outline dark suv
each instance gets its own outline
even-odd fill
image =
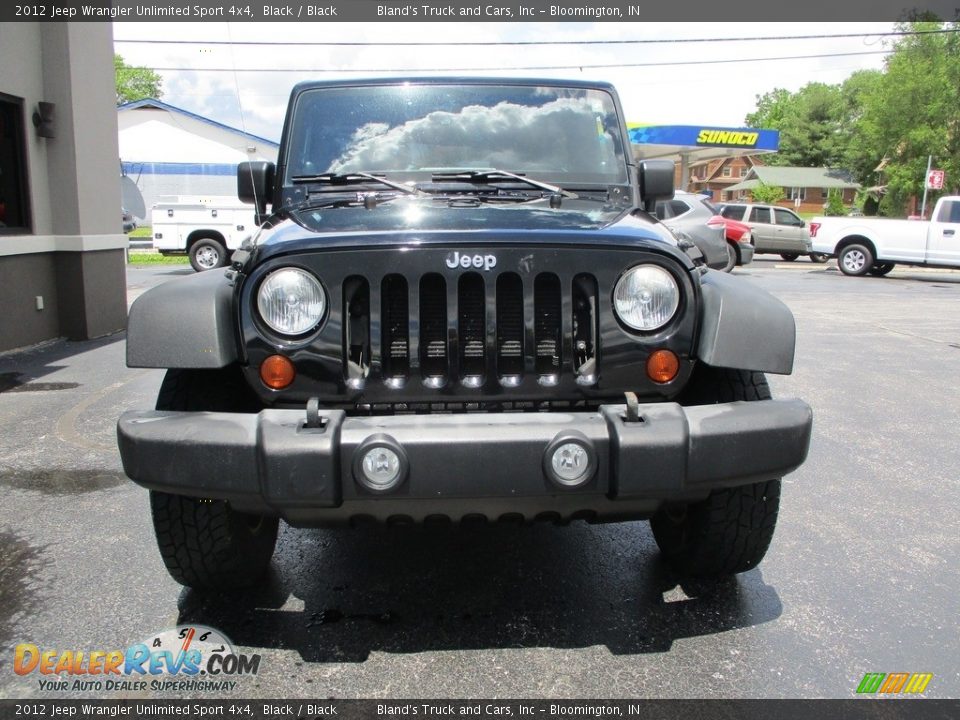
[[[810,407],[798,400],[772,400],[763,372],[792,372],[795,322],[786,306],[748,282],[699,265],[647,210],[673,193],[673,164],[651,161],[634,165],[617,95],[607,84],[547,80],[419,79],[301,83],[292,91],[277,164],[245,163],[238,168],[239,196],[256,204],[263,226],[233,257],[231,268],[174,280],[144,293],[130,309],[127,343],[128,365],[168,369],[154,409],[125,413],[118,422],[119,444],[126,474],[150,491],[154,527],[167,569],[183,585],[216,588],[254,583],[269,564],[280,518],[293,525],[489,520],[610,521],[649,518],[664,556],[683,573],[713,577],[752,569],[768,549],[776,520],[781,476],[805,461],[812,423]]]

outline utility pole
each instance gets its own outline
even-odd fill
[[[932,166],[932,155],[928,155],[928,163],[923,181],[923,187],[924,189],[920,216],[925,219],[925,210],[927,201],[928,185],[928,180]]]

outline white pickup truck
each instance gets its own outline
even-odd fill
[[[188,254],[193,268],[198,272],[227,265],[231,253],[256,229],[255,211],[252,205],[241,203],[237,198],[221,197],[179,196],[173,198],[164,198],[152,207],[151,223],[153,236],[153,247],[163,255]]]
[[[877,276],[887,275],[897,264],[921,265],[936,267],[960,268],[960,196],[946,196],[939,199],[934,208],[931,221],[904,220],[856,217],[815,217],[809,224],[813,252],[837,256],[839,269],[846,275],[859,276],[867,273]]]

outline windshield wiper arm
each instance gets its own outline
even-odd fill
[[[433,181],[446,180],[459,180],[479,182],[483,182],[500,178],[507,178],[522,182],[531,186],[574,199],[580,197],[576,194],[559,187],[515,173],[498,169],[484,169],[459,172],[433,174]]]
[[[371,181],[379,183],[408,194],[422,194],[419,189],[389,180],[384,177],[365,172],[355,172],[346,174],[326,173],[312,175],[298,175],[291,178],[293,183],[298,184],[311,183],[350,184],[365,181]]]

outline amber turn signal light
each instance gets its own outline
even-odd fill
[[[647,376],[656,383],[667,383],[672,381],[678,374],[680,365],[678,356],[674,352],[664,349],[660,349],[655,351],[650,355],[646,364]]]
[[[271,355],[261,364],[259,372],[262,382],[268,387],[275,390],[280,390],[289,386],[295,378],[296,372],[292,361],[287,357],[280,355]]]

